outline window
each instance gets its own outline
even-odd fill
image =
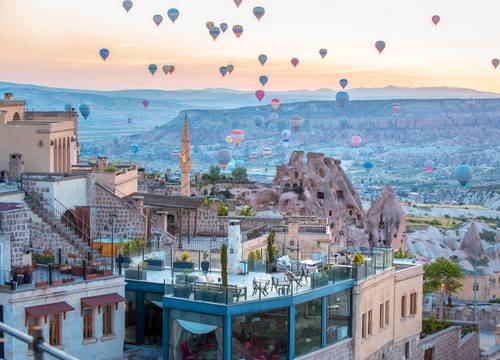
[[[327,341],[327,345],[331,345],[335,343],[343,340],[350,336],[351,331],[350,326],[350,321],[351,317],[350,306],[351,295],[349,290],[345,290],[328,296],[327,311],[327,321],[326,325]]]
[[[417,294],[418,293],[414,292],[410,294],[410,315],[416,315],[417,313]]]
[[[317,192],[317,198],[320,199],[324,199],[324,192]]]
[[[372,335],[372,310],[369,310],[368,315],[368,335]]]
[[[295,357],[297,357],[317,350],[321,348],[322,318],[322,310],[321,312],[322,304],[321,299],[316,299],[308,302],[296,305],[295,308],[296,312],[295,317]],[[264,358],[273,358],[271,356]]]
[[[381,303],[379,307],[379,327],[382,328],[384,327],[384,320],[385,322],[384,313],[384,303]]]
[[[410,357],[410,342],[405,342],[405,359],[409,359]]]
[[[103,307],[103,336],[112,335],[113,331],[112,320],[113,304],[108,304],[104,306]]]
[[[58,346],[61,345],[61,315],[59,314],[55,314],[50,316],[49,333],[50,337],[49,341],[50,345],[54,346]]]
[[[385,324],[388,325],[389,325],[389,318],[390,314],[389,309],[389,301],[388,299],[385,303]]]
[[[31,336],[33,336],[34,329],[39,326],[40,326],[40,318],[30,318],[28,321],[28,334]]]
[[[87,307],[83,309],[83,338],[85,339],[89,339],[93,337],[94,336],[93,321],[93,309],[89,307]]]
[[[406,295],[403,295],[401,298],[401,317],[406,317]]]
[[[362,318],[362,338],[366,338],[366,313],[363,313]]]

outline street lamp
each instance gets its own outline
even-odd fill
[[[299,254],[300,248],[300,241],[298,237],[294,235],[290,241],[290,245],[292,248],[295,244],[296,242],[297,259],[297,261],[300,261],[300,252]]]
[[[117,217],[116,210],[115,208],[113,211],[113,212],[108,220],[108,223],[111,227],[111,268],[114,269],[114,228],[115,218]]]

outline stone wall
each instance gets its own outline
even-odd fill
[[[22,256],[29,246],[29,210],[25,207],[21,205],[13,210],[0,212],[0,233],[2,233],[9,237],[11,245],[11,260],[12,266],[22,265]]]
[[[114,218],[114,237],[117,239],[125,238],[130,239],[146,239],[146,218],[139,207],[136,207],[123,200],[115,195],[110,191],[98,184],[95,184],[95,198],[91,206],[91,236],[93,239],[100,238],[110,238],[112,234],[110,221]]]
[[[433,306],[432,315],[438,318],[443,318],[452,321],[473,321],[473,310],[472,305],[464,305],[460,306],[456,306],[452,308],[446,307],[442,308],[439,306]],[[485,306],[481,306],[477,311],[477,317],[476,319],[479,324],[479,330],[494,331],[500,317],[500,304],[490,304]]]
[[[64,239],[57,233],[53,231],[50,225],[42,222],[32,222],[31,227],[31,242],[35,253],[51,252],[57,258],[59,249],[61,249],[63,258],[65,258],[69,255],[83,255],[68,241]],[[25,246],[29,248],[29,238]]]
[[[479,333],[471,333],[461,339],[461,327],[457,326],[453,326],[439,332],[428,336],[420,341],[418,348],[418,358],[423,359],[426,350],[432,348],[433,350],[433,358],[438,358],[441,360],[480,360],[479,337]]]
[[[350,360],[354,359],[353,348],[353,339],[348,339],[333,345],[325,348],[298,358],[298,360]]]

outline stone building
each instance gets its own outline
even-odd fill
[[[75,110],[44,112],[26,111],[25,106],[25,101],[15,99],[12,93],[5,93],[4,98],[0,103],[0,170],[8,170],[12,155],[17,156],[21,155],[24,159],[24,170],[28,172],[41,172],[45,173],[52,172],[71,172],[73,166],[77,164],[79,157],[79,148],[77,132],[78,115]]]

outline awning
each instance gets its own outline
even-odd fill
[[[26,320],[31,317],[32,318],[45,317],[45,322],[48,315],[57,314],[63,313],[65,317],[66,312],[76,310],[72,306],[65,302],[60,302],[56,303],[34,306],[28,307],[25,308]]]
[[[177,319],[177,322],[186,330],[191,333],[200,335],[202,334],[206,334],[214,331],[219,327],[212,325],[204,324],[190,321]]]
[[[82,310],[84,306],[85,307],[99,307],[100,312],[100,307],[105,305],[112,304],[117,304],[120,302],[125,302],[128,300],[117,293],[112,294],[108,294],[90,297],[81,298]]]

